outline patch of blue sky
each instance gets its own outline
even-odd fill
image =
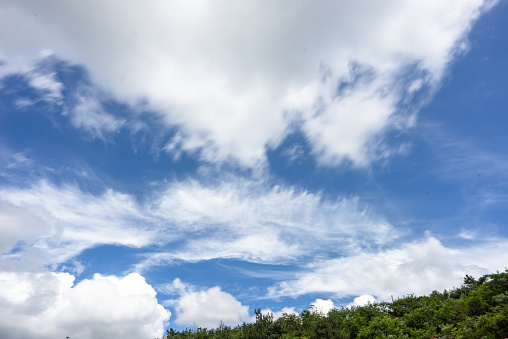
[[[27,83],[26,77],[18,75],[8,76],[3,81],[3,87],[0,91],[1,101],[3,105],[0,128],[3,144],[14,153],[23,153],[27,159],[31,159],[34,166],[28,174],[34,174],[32,180],[46,178],[58,184],[69,182],[81,183],[83,188],[98,193],[105,188],[111,188],[131,194],[137,198],[144,196],[150,185],[163,181],[186,178],[195,175],[198,166],[196,160],[184,153],[176,162],[161,151],[164,141],[171,137],[172,132],[161,129],[157,119],[145,112],[142,117],[144,127],[137,131],[120,127],[101,138],[71,124],[68,111],[73,109],[76,104],[73,100],[80,83],[89,88],[91,85],[85,70],[78,66],[71,66],[64,62],[59,62],[52,59],[51,63],[42,62],[39,68],[56,74],[55,78],[63,84],[64,104],[54,107],[54,103],[46,101],[38,92]],[[127,106],[105,95],[100,100],[105,111],[120,119],[136,114]],[[24,98],[27,102],[23,107],[19,107],[19,97]]]

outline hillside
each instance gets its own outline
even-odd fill
[[[477,280],[467,274],[461,287],[441,292],[435,291],[427,296],[410,295],[388,302],[369,304],[365,306],[333,309],[326,315],[319,313],[313,306],[299,314],[284,314],[281,318],[274,320],[272,314],[263,314],[256,309],[256,322],[242,325],[233,328],[220,324],[217,329],[198,328],[181,331],[168,330],[164,338],[246,338],[260,339],[273,338],[301,338],[337,338],[341,339],[364,338],[421,338],[492,339],[508,338],[508,269],[504,272],[485,275]]]

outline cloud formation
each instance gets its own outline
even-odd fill
[[[71,122],[74,127],[78,129],[82,129],[88,132],[93,136],[103,139],[105,134],[120,130],[125,123],[125,119],[118,118],[110,114],[103,108],[101,103],[98,98],[98,94],[86,86],[82,86],[77,92],[74,98],[75,102],[72,106],[69,112]]]
[[[79,339],[91,338],[134,337],[159,337],[163,333],[165,324],[169,319],[171,313],[158,304],[155,291],[142,276],[134,273],[123,277],[94,275],[93,279],[85,279],[74,285],[74,276],[66,273],[25,273],[1,272],[0,277],[0,336],[6,338],[44,338],[69,337]]]
[[[144,100],[166,120],[168,126],[179,126],[178,151],[197,152],[202,160],[210,162],[234,161],[243,166],[255,166],[265,162],[265,148],[276,148],[296,124],[307,137],[314,153],[322,164],[335,165],[346,160],[360,167],[383,155],[382,134],[386,130],[411,126],[413,109],[399,110],[399,103],[422,88],[436,88],[447,66],[467,45],[464,40],[474,21],[494,1],[406,1],[402,0],[341,2],[322,1],[296,4],[287,1],[249,4],[224,0],[211,4],[205,1],[177,2],[155,1],[143,5],[135,1],[111,1],[106,4],[98,0],[76,3],[53,1],[43,3],[28,1],[4,1],[0,7],[1,31],[16,30],[24,39],[8,34],[0,36],[0,57],[9,64],[30,65],[42,51],[51,50],[59,57],[85,66],[96,83],[127,103],[135,104]],[[97,123],[86,122],[90,128],[110,128],[112,123],[94,112]]]
[[[17,188],[4,188],[0,190],[0,199],[5,205],[10,207],[0,210],[0,218],[4,218],[7,222],[4,227],[17,233],[17,238],[9,241],[9,246],[5,245],[7,253],[12,249],[18,240],[26,239],[32,232],[34,228],[40,230],[36,237],[32,237],[32,241],[24,244],[21,249],[33,246],[44,252],[44,264],[50,265],[65,262],[86,249],[101,244],[115,244],[133,247],[143,247],[153,242],[152,234],[143,231],[139,225],[145,218],[131,196],[108,190],[98,197],[89,193],[81,191],[78,187],[70,185],[59,187],[53,185],[45,181],[39,183],[25,189]],[[31,216],[37,217],[37,222],[25,222]]]
[[[0,254],[4,254],[10,252],[16,245],[20,241],[31,243],[35,242],[39,237],[48,231],[48,226],[37,214],[37,210],[33,211],[27,210],[8,203],[0,201],[0,231],[1,235],[0,244]],[[41,212],[44,214],[44,211],[38,211]]]
[[[58,186],[42,181],[32,187],[0,190],[0,218],[5,221],[1,265],[4,271],[19,274],[38,265],[65,264],[85,249],[104,244],[140,247],[157,244],[161,250],[151,253],[145,253],[138,263],[133,263],[133,269],[144,273],[153,266],[171,264],[177,262],[196,262],[219,258],[231,258],[260,263],[284,264],[289,262],[302,268],[292,280],[283,281],[269,288],[267,298],[294,297],[316,292],[336,299],[369,295],[380,301],[409,292],[422,294],[460,284],[464,274],[481,275],[500,268],[508,247],[504,239],[475,239],[475,245],[463,248],[446,246],[434,237],[395,244],[399,231],[355,198],[330,201],[317,194],[296,191],[290,187],[269,187],[262,181],[241,180],[233,177],[218,184],[206,184],[191,180],[171,183],[153,194],[150,199],[141,204],[128,195],[110,190],[98,195],[84,192],[76,186]],[[228,295],[217,287],[202,292],[184,288],[186,298],[178,307],[182,325],[196,316],[193,305],[207,304],[209,300],[222,299],[228,300]],[[224,313],[223,317],[232,323],[241,320]],[[211,316],[210,320],[202,319],[207,326],[218,319]],[[236,300],[235,309],[243,310],[241,303]],[[248,314],[248,309],[237,314]],[[306,264],[310,258],[317,258]]]
[[[5,237],[4,252],[8,253],[19,240],[30,238],[31,228],[25,225],[21,228],[17,220],[24,214],[23,220],[34,214],[39,218],[40,230],[27,245],[43,250],[48,264],[63,263],[88,248],[104,244],[112,244],[133,247],[143,247],[151,244],[168,245],[168,249],[152,255],[147,254],[147,259],[137,266],[141,270],[153,265],[164,264],[175,260],[198,261],[216,258],[234,258],[263,263],[295,261],[305,255],[323,254],[327,251],[346,253],[366,247],[379,246],[389,243],[397,237],[397,231],[386,220],[372,212],[357,198],[341,198],[330,202],[319,195],[303,191],[297,192],[291,187],[278,186],[271,188],[264,182],[233,177],[218,184],[208,184],[190,180],[168,184],[166,189],[153,193],[152,197],[143,204],[136,202],[132,196],[109,189],[98,195],[82,191],[79,187],[71,185],[56,186],[44,180],[27,188],[5,188],[0,191],[0,200],[11,209],[0,209],[0,217],[9,222],[6,227],[14,232],[11,237]]]
[[[273,286],[269,290],[268,297],[290,296],[294,297],[310,293],[321,293],[339,298],[358,296],[353,304],[359,304],[374,297],[377,300],[389,300],[391,296],[400,297],[410,292],[419,295],[424,295],[436,290],[448,289],[452,286],[460,286],[465,275],[479,276],[496,270],[503,266],[499,259],[508,253],[506,249],[500,249],[507,244],[506,239],[493,240],[463,249],[446,247],[437,238],[429,237],[425,239],[402,244],[390,249],[372,252],[365,251],[357,255],[353,255],[330,260],[317,261],[308,265],[308,271],[298,274],[296,279],[284,281]]]
[[[256,321],[256,316],[251,314],[248,305],[244,305],[229,293],[222,291],[221,287],[217,286],[201,289],[183,282],[178,278],[171,283],[159,286],[159,290],[170,295],[177,295],[176,299],[165,300],[165,304],[175,306],[176,314],[175,324],[190,326],[192,325],[207,328],[217,328],[221,323],[230,326],[236,326],[244,322],[251,323]],[[275,312],[268,308],[260,310],[263,315],[272,314],[274,319],[278,319],[285,314],[297,314],[294,307],[285,307],[280,310]]]
[[[222,291],[220,287],[216,286],[203,290],[196,290],[193,286],[183,283],[178,279],[173,280],[173,287],[179,293],[179,297],[175,302],[176,318],[175,323],[181,325],[195,325],[208,328],[217,328],[221,322],[226,325],[231,326],[235,326],[244,322],[248,322],[252,320],[249,314],[249,307],[244,305],[229,293]]]
[[[362,295],[355,298],[354,299],[348,306],[348,307],[357,306],[363,306],[369,304],[367,303],[372,303],[376,302],[376,298],[371,295],[369,295],[365,294],[367,295]]]
[[[298,192],[292,187],[277,186],[270,188],[266,182],[231,178],[218,184],[203,184],[196,181],[187,181],[170,185],[153,203],[152,213],[174,225],[173,231],[191,234],[183,248],[152,255],[139,266],[162,264],[176,260],[195,261],[217,258],[238,258],[252,262],[269,263],[278,263],[296,260],[305,255],[315,255],[330,250],[348,252],[367,246],[378,246],[390,242],[398,236],[397,231],[384,219],[372,211],[357,198],[340,198],[334,201],[325,199],[320,195],[303,191]]]
[[[315,310],[324,315],[327,315],[330,310],[336,307],[333,301],[330,299],[324,300],[319,298],[310,304],[314,307]]]

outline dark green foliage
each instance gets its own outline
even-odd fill
[[[241,333],[242,334],[241,338],[251,339],[264,338],[281,338],[283,331],[282,323],[273,321],[273,314],[262,314],[260,308],[255,311],[256,318],[256,322],[248,325],[244,324]]]
[[[307,339],[330,338],[344,339],[363,338],[395,338],[399,339],[410,338],[426,339],[431,338],[478,339],[501,339],[508,338],[508,269],[504,272],[482,276],[477,280],[467,274],[461,287],[442,292],[434,291],[428,296],[409,295],[388,303],[375,303],[360,307],[340,308],[333,309],[326,315],[319,312],[312,306],[298,314],[285,314],[277,320],[273,320],[273,314],[262,314],[258,308],[255,312],[257,321],[232,328],[220,323],[217,329],[202,329],[178,331],[169,330],[164,338],[196,338],[281,339]]]

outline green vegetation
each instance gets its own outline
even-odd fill
[[[340,339],[344,338],[412,338],[501,339],[508,338],[508,269],[501,273],[485,275],[476,280],[467,274],[461,287],[442,292],[434,291],[428,296],[419,297],[412,295],[385,303],[373,303],[365,306],[333,309],[325,316],[312,307],[297,314],[285,314],[275,321],[272,314],[262,314],[259,309],[255,311],[256,319],[255,323],[245,324],[232,328],[221,323],[217,329],[198,328],[193,330],[176,331],[172,329],[166,333],[164,339],[175,338],[220,338],[271,339],[286,338],[291,339],[336,338]]]

